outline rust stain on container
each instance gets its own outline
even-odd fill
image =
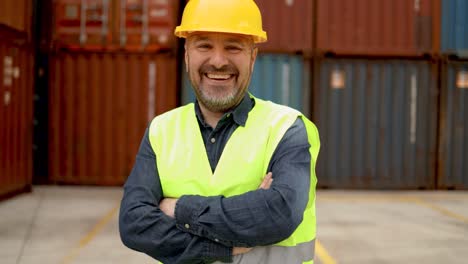
[[[439,34],[439,27],[438,23],[440,15],[439,0],[394,0],[390,1],[380,0],[317,0],[317,52],[321,54],[332,53],[337,55],[406,56],[416,56],[433,55],[437,53],[439,48],[439,36],[435,37],[434,34]]]
[[[316,80],[314,86],[314,119],[320,132],[322,141],[321,156],[317,165],[318,186],[322,187],[335,188],[390,189],[431,189],[435,187],[437,130],[437,65],[424,60],[374,60],[352,59],[326,59],[316,61]]]
[[[32,0],[0,0],[0,23],[12,28],[21,32],[27,32],[29,36],[31,29],[32,11]]]
[[[468,189],[468,107],[468,61],[445,61],[442,65],[442,80],[441,95],[440,118],[439,157],[438,187],[442,189]]]
[[[32,95],[33,91],[32,80],[32,66],[33,64],[31,52],[25,47],[17,46],[0,37],[0,118],[1,122],[0,131],[0,197],[21,191],[31,189],[32,180]]]
[[[49,167],[50,181],[57,183],[100,185],[119,185],[123,183],[130,172],[144,131],[152,117],[176,107],[176,60],[172,55],[137,53],[96,53],[78,52],[66,53],[62,52],[52,56],[50,80],[49,113]]]
[[[273,52],[292,53],[301,52],[309,55],[312,53],[313,45],[313,27],[314,5],[314,1],[310,0],[257,0],[256,2],[262,14],[263,28],[267,33],[268,39],[266,43],[259,45],[260,50],[266,52]]]

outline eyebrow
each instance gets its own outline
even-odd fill
[[[225,43],[232,44],[239,44],[243,46],[248,46],[248,38],[244,38],[241,40],[237,38],[228,38],[224,40]],[[211,40],[207,37],[203,36],[194,36],[193,42],[207,41]]]

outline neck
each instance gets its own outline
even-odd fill
[[[213,128],[215,128],[217,124],[224,114],[224,112],[213,112],[207,109],[203,104],[199,103],[200,109],[203,116],[205,122],[211,126]]]

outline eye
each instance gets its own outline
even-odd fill
[[[207,51],[207,50],[211,49],[211,45],[207,43],[201,43],[197,45],[196,44],[196,48],[199,50],[203,51]]]
[[[232,53],[236,53],[242,51],[242,48],[238,46],[230,45],[231,46],[226,46],[225,49],[230,52]]]

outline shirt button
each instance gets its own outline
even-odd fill
[[[215,242],[219,242],[219,238],[218,240],[216,237]]]
[[[190,226],[189,224],[185,224],[184,226],[187,230],[188,228],[189,230]]]
[[[211,138],[211,143],[215,143],[216,139],[215,138]]]

